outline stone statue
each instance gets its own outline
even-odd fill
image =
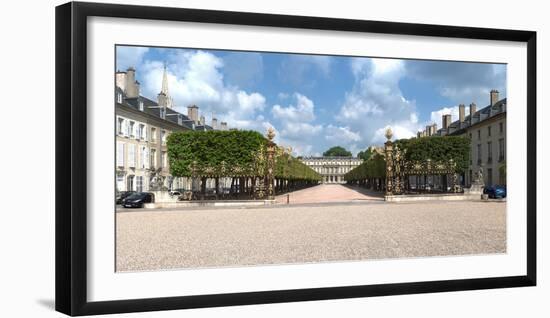
[[[156,173],[152,175],[150,179],[150,184],[149,186],[150,190],[154,191],[158,191],[163,190],[164,186],[164,177],[159,175],[159,174]]]
[[[480,167],[478,173],[478,177],[479,181],[483,182],[484,178],[483,177],[483,167]]]

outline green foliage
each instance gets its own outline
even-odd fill
[[[434,136],[428,137],[406,139],[396,140],[394,144],[401,149],[404,155],[404,159],[409,162],[424,162],[429,159],[433,162],[448,162],[451,158],[456,164],[455,169],[456,173],[462,173],[468,169],[469,165],[470,143],[469,138],[460,136]]]
[[[499,173],[502,179],[506,180],[506,175],[507,171],[506,166],[506,161],[503,161],[499,166]]]
[[[373,153],[374,151],[372,147],[368,147],[365,151],[359,151],[357,155],[357,157],[364,160],[365,161],[369,159]]]
[[[310,168],[298,159],[293,157],[282,149],[278,148],[276,152],[275,163],[274,176],[280,179],[295,180],[318,181],[322,179],[320,175],[312,169]]]
[[[328,157],[328,156],[339,157],[351,157],[352,155],[352,153],[344,148],[340,146],[336,146],[329,149],[323,153],[323,156]]]
[[[398,140],[394,142],[394,149],[399,148],[404,156],[405,162],[426,162],[429,158],[433,163],[442,162],[447,163],[451,158],[455,163],[455,172],[460,173],[465,172],[469,165],[470,139],[459,136],[445,136],[443,137],[435,136],[429,137],[405,139]],[[371,178],[384,178],[386,167],[384,155],[372,151],[370,157],[357,167],[346,174],[344,178],[348,181],[364,180]]]
[[[185,131],[172,133],[167,140],[167,144],[171,175],[178,177],[261,177],[267,175],[267,139],[259,133],[254,131],[232,130],[228,131]],[[314,171],[298,160],[277,147],[274,157],[275,163],[274,177],[298,180],[320,180],[320,176]]]
[[[352,181],[363,180],[373,178],[384,178],[386,174],[386,166],[385,159],[384,155],[374,152],[369,158],[360,165],[350,171],[343,176],[346,181]]]

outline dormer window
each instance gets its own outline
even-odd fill
[[[117,103],[121,104],[122,102],[122,94],[120,93],[118,93],[116,94],[117,98]]]
[[[183,118],[181,114],[178,114],[178,125],[182,125],[183,123]]]
[[[160,107],[159,109],[160,113],[160,117],[163,119],[165,119],[166,115],[166,108],[164,107]]]
[[[142,100],[140,100],[139,103],[139,110],[142,111],[144,110],[144,104]]]

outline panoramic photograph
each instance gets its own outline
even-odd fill
[[[507,64],[372,57],[117,45],[115,50],[114,91],[114,167],[116,272],[128,272],[220,267],[232,267],[498,254],[507,253],[506,212],[506,110]]]

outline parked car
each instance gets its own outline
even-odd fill
[[[131,195],[136,193],[136,191],[119,191],[121,192],[117,192],[116,199],[116,204],[122,204],[124,199]]]
[[[125,198],[122,203],[123,207],[128,208],[141,208],[143,207],[145,203],[150,203],[154,202],[154,198],[152,193],[144,192],[139,192],[131,195]]]
[[[506,192],[506,187],[501,185],[494,185],[496,186],[485,187],[483,191],[483,193],[488,195],[489,197],[494,199],[501,198],[506,198],[507,190]]]
[[[169,195],[172,197],[176,196],[177,197],[181,196],[181,192],[180,191],[174,190],[175,191],[171,191],[170,190]]]

